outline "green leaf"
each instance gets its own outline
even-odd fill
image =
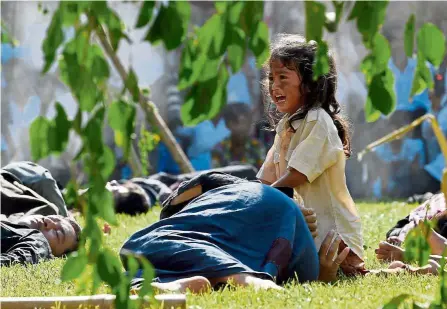
[[[317,42],[321,42],[323,38],[323,28],[325,24],[325,18],[326,20],[325,11],[325,5],[321,3],[314,1],[305,1],[306,23],[306,40],[308,41],[313,40]]]
[[[141,288],[139,292],[139,296],[142,297],[153,293],[153,290],[151,284],[155,276],[155,271],[152,265],[142,256],[141,256],[139,260],[139,261],[143,268],[143,276],[144,280]]]
[[[414,46],[415,26],[415,16],[413,13],[409,18],[406,24],[404,36],[404,46],[407,57],[412,57],[413,55]]]
[[[240,19],[240,17],[245,6],[246,2],[241,1],[235,2],[230,2],[230,5],[228,11],[228,22],[233,25],[234,25],[238,23]]]
[[[400,305],[401,304],[412,295],[406,294],[402,294],[393,298],[381,308],[384,309],[398,309]]]
[[[126,82],[126,86],[129,91],[131,93],[133,101],[135,102],[139,102],[139,91],[138,80],[136,75],[132,68],[131,70],[130,68],[129,73]]]
[[[385,20],[387,5],[388,7],[388,1],[356,1],[353,9],[347,20],[352,20],[356,19],[357,29],[362,35],[363,41],[368,49],[375,35],[383,24]]]
[[[405,249],[404,258],[406,262],[411,262],[416,261],[421,267],[427,264],[431,253],[431,249],[426,236],[419,227],[410,231],[405,240]],[[431,229],[430,223],[427,220],[423,222],[425,227],[429,230]]]
[[[74,119],[72,123],[72,126],[76,133],[81,134],[82,128],[82,109],[78,108],[78,110]]]
[[[122,275],[121,272],[121,264],[119,260],[113,252],[106,248],[98,255],[97,265],[97,269],[98,273],[102,280],[109,284],[112,288],[117,287],[120,283]]]
[[[74,52],[76,53],[77,57],[77,62],[81,65],[83,64],[89,67],[90,67],[90,63],[88,63],[88,61],[90,54],[90,39],[89,34],[87,30],[83,30],[85,31],[79,31],[76,36],[75,41],[75,48]]]
[[[247,35],[253,33],[258,26],[259,22],[263,21],[264,5],[264,1],[246,1],[244,8],[241,14],[239,23],[241,27]]]
[[[108,79],[110,75],[109,66],[108,62],[106,60],[102,50],[99,46],[95,44],[90,47],[91,58],[92,57],[93,58],[92,63],[92,70],[91,70],[94,77],[99,80],[104,80]]]
[[[115,156],[112,150],[106,145],[104,145],[104,150],[102,156],[99,158],[98,163],[100,165],[101,169],[102,178],[105,180],[109,179],[109,178],[113,172],[115,167]]]
[[[376,109],[375,109],[370,100],[367,99],[364,110],[365,116],[366,121],[369,123],[377,121],[380,117],[381,116],[381,112]]]
[[[127,103],[121,100],[112,103],[109,108],[108,115],[108,121],[111,128],[129,134],[125,137],[130,137],[131,132],[127,132],[128,128],[131,128],[134,121],[136,110],[135,105]]]
[[[374,60],[375,60],[372,54],[367,55],[362,61],[361,65],[360,65],[362,73],[364,74],[366,79],[366,83],[369,85],[371,82],[372,78],[375,74]]]
[[[230,64],[233,75],[240,70],[245,61],[246,46],[245,35],[242,29],[235,27],[233,28],[227,28],[227,31],[231,31],[232,43],[228,47],[228,60]]]
[[[34,162],[35,160],[36,162],[45,157],[49,154],[48,133],[51,128],[51,122],[43,116],[39,116],[34,120],[30,126],[29,131],[30,140],[31,148],[31,154]]]
[[[425,23],[422,27],[418,32],[417,38],[418,50],[423,54],[424,58],[436,67],[439,67],[443,60],[445,52],[445,46],[446,42],[444,34],[434,25],[430,23]]]
[[[184,39],[187,33],[191,12],[190,4],[188,2],[178,1],[170,1],[167,7],[165,6],[161,6],[160,10],[153,24],[146,35],[145,39],[154,45],[163,42],[167,50],[172,50],[178,47]]]
[[[374,38],[372,47],[371,54],[373,58],[372,68],[370,68],[374,70],[374,75],[384,72],[388,67],[388,63],[391,56],[391,51],[389,43],[385,37],[381,33],[376,33]]]
[[[181,116],[185,125],[195,125],[206,119],[211,119],[217,115],[226,103],[226,86],[228,82],[229,76],[228,72],[225,66],[221,66],[218,75],[214,78],[205,82],[193,86],[189,92],[184,103],[181,108]]]
[[[128,277],[130,278],[134,278],[138,271],[140,267],[138,262],[133,256],[129,255],[126,259],[126,263],[128,271]]]
[[[144,1],[142,6],[140,10],[136,26],[135,27],[137,28],[141,28],[147,25],[150,21],[152,17],[154,6],[155,8],[155,1]]]
[[[91,118],[90,118],[82,132],[82,137],[86,148],[90,153],[97,154],[101,155],[103,151],[103,143],[102,130],[103,126],[102,126],[104,118],[104,109],[105,108],[101,107],[94,112]]]
[[[212,43],[208,51],[208,55],[209,59],[214,60],[220,58],[224,54],[229,42],[225,35],[226,33],[227,24],[225,18],[220,15],[216,15],[216,22],[212,23],[206,24],[206,27],[209,27],[208,31],[213,34],[212,39]]]
[[[421,50],[419,48],[417,58],[417,64],[416,69],[414,75],[411,93],[411,96],[422,92],[428,88],[431,89],[434,87],[433,77],[425,61],[424,55],[423,55]]]
[[[63,25],[64,27],[68,27],[74,25],[78,19],[82,11],[86,6],[86,3],[88,6],[88,1],[87,3],[70,1],[64,1],[60,2],[60,8],[62,16]]]
[[[321,76],[326,74],[329,73],[329,65],[328,50],[328,46],[326,42],[322,41],[320,42],[319,42],[317,51],[316,55],[316,59],[314,63],[313,64],[313,79],[316,80]]]
[[[230,3],[231,2],[225,1],[215,1],[215,7],[217,12],[222,14],[223,13],[227,10],[227,8]]]
[[[256,60],[259,67],[263,65],[264,62],[268,60],[269,54],[269,31],[268,27],[265,23],[261,21],[257,25],[255,29],[251,34],[249,41],[249,47],[253,53],[256,57]]]
[[[96,207],[98,211],[99,216],[105,220],[113,225],[117,225],[117,220],[115,215],[114,206],[113,194],[104,188],[99,188],[92,192],[92,200]],[[106,177],[102,179],[107,179]]]
[[[113,50],[116,51],[118,50],[120,40],[124,36],[123,31],[124,26],[123,25],[120,18],[119,17],[114,11],[109,8],[108,13],[107,24],[109,32],[109,37]]]
[[[62,30],[62,14],[59,9],[54,13],[50,24],[47,30],[45,38],[42,45],[42,49],[44,56],[44,63],[43,73],[45,73],[49,70],[55,59],[56,53],[58,48],[63,42],[64,38],[64,34]]]
[[[90,249],[88,253],[88,258],[90,263],[97,263],[97,259],[102,248],[101,243],[102,245],[102,240],[103,234],[98,224],[93,216],[97,214],[92,211],[93,210],[90,204],[86,216],[86,223],[85,227],[82,232],[85,236],[90,238],[91,242]],[[87,194],[90,201],[91,192],[88,191]]]
[[[100,287],[101,285],[101,278],[98,273],[97,267],[96,263],[93,267],[92,276],[92,289],[90,295],[95,295]]]
[[[120,100],[120,101],[113,102],[110,106],[108,113],[108,122],[111,128],[115,130],[115,133],[121,133],[115,136],[115,141],[117,145],[123,148],[125,154],[124,157],[127,158],[129,152],[129,148],[131,141],[130,137],[133,132],[134,134],[135,126],[135,122],[136,108],[134,104],[130,104]],[[122,138],[116,138],[120,136]]]
[[[381,112],[382,114],[387,115],[394,111],[396,104],[396,96],[394,90],[394,76],[391,70],[389,68],[383,72],[374,76],[368,89],[368,96],[367,101],[370,100],[373,107]]]
[[[208,64],[210,53],[211,45],[215,32],[216,32],[221,21],[221,17],[219,15],[215,14],[201,27],[197,34],[197,38],[193,40],[188,40],[182,52],[180,71],[179,77],[180,76],[178,88],[181,90],[185,89],[191,86],[200,78],[204,80],[202,76],[206,74],[208,78],[217,75],[217,72],[210,72]],[[212,64],[216,67],[216,63]]]
[[[220,58],[212,60],[211,59],[207,61],[207,63],[206,67],[202,72],[200,76],[197,80],[199,83],[204,82],[209,80],[212,79],[217,76],[219,71],[219,67],[222,61]]]
[[[80,108],[84,111],[92,111],[96,104],[98,94],[92,73],[89,66],[83,66],[78,62],[78,58],[76,51],[72,51],[72,46],[76,46],[76,40],[73,40],[69,43],[68,43],[59,62],[59,65],[63,81],[68,84],[78,100]]]
[[[180,90],[187,88],[191,83],[193,71],[193,64],[195,53],[195,48],[192,40],[188,40],[183,48],[180,62],[179,75],[179,82],[178,86]]]
[[[83,70],[78,77],[80,85],[78,90],[77,90],[80,108],[87,112],[91,112],[96,105],[97,101],[97,95],[98,95],[96,86],[93,80],[93,77],[90,72]]]
[[[87,255],[86,255],[84,250],[79,250],[70,254],[64,265],[62,269],[61,276],[61,280],[65,282],[73,280],[77,278],[82,274],[85,269],[87,265],[88,261]]]
[[[64,151],[66,146],[68,142],[69,134],[71,127],[71,123],[68,119],[67,115],[62,105],[58,102],[56,102],[56,116],[48,133],[49,148],[51,152],[55,152],[60,153]]]

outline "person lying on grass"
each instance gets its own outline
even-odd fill
[[[27,215],[22,217],[13,223],[7,220],[0,220],[1,230],[1,266],[7,266],[15,264],[25,264],[29,263],[34,264],[38,263],[43,260],[61,256],[77,249],[81,230],[79,224],[72,218],[59,215],[41,216],[43,215]]]
[[[234,165],[210,170],[186,174],[174,175],[163,173],[159,173],[146,177],[139,177],[128,180],[126,179],[109,181],[106,185],[106,189],[113,194],[114,204],[116,213],[122,213],[132,215],[136,215],[147,212],[154,206],[158,204],[162,204],[182,182],[187,181],[202,173],[208,173],[212,171],[217,171],[243,178],[247,178],[250,180],[256,179],[256,174],[257,170],[254,166],[248,165]],[[79,191],[80,195],[85,194],[89,189],[84,189]]]
[[[447,247],[447,212],[445,208],[445,198],[443,193],[433,195],[433,196],[424,203],[416,208],[405,218],[399,221],[387,234],[387,241],[383,241],[379,243],[379,247],[375,250],[377,259],[387,261],[393,261],[389,268],[398,271],[406,271],[423,274],[429,273],[434,274],[438,274],[441,257]],[[427,265],[422,267],[412,267],[404,263],[405,249],[400,247],[403,242],[410,231],[416,229],[422,229],[423,236],[428,234],[427,240],[430,246],[432,254]],[[436,221],[435,228],[427,231],[423,222],[425,218]]]
[[[317,236],[316,229],[316,219],[314,211],[297,206],[293,199],[293,191],[284,190],[234,177],[218,173],[210,173],[201,175],[183,184],[165,203],[161,213],[161,220],[133,234],[123,245],[120,252],[123,263],[126,269],[126,256],[131,255],[141,255],[148,259],[155,268],[156,278],[152,285],[163,291],[190,291],[198,293],[211,288],[216,288],[231,281],[242,286],[251,285],[263,289],[280,289],[279,284],[295,279],[301,282],[319,280],[327,282],[335,280],[338,268],[349,253],[348,247],[338,253],[341,238],[333,231],[326,236],[318,254],[313,238]],[[138,273],[137,278],[133,280],[132,287],[138,290],[143,280]]]

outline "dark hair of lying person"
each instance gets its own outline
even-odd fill
[[[121,185],[129,191],[123,192],[114,191],[113,193],[115,205],[115,211],[118,213],[123,213],[131,215],[135,215],[145,213],[149,210],[150,206],[148,200],[149,198],[143,189],[138,185],[131,182],[127,182]]]

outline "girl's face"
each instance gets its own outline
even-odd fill
[[[270,61],[269,88],[270,95],[279,112],[291,114],[295,113],[301,106],[303,101],[303,97],[300,90],[301,88],[301,79],[298,73],[294,70],[289,69],[279,60],[274,59]]]

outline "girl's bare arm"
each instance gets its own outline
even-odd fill
[[[271,185],[273,187],[289,187],[294,188],[308,182],[307,176],[298,171],[294,169],[290,168],[283,176]]]

